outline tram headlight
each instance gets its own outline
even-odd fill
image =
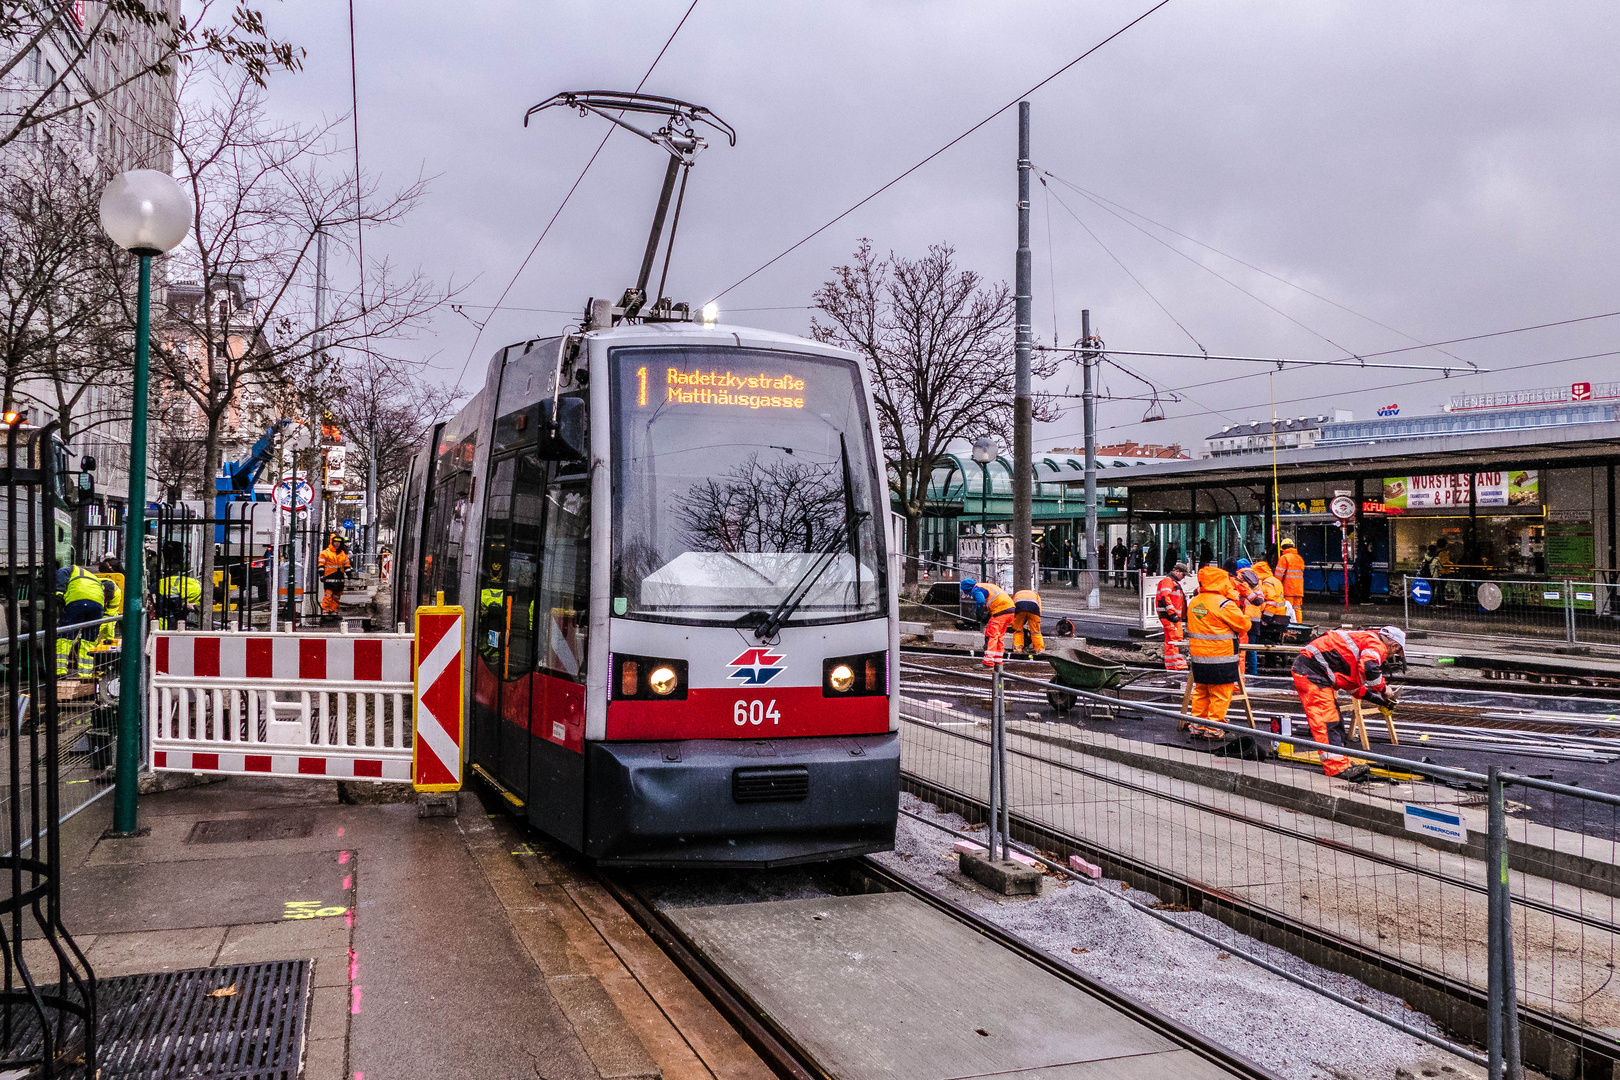
[[[679,681],[677,674],[671,667],[661,666],[654,669],[648,677],[649,688],[656,694],[660,696],[667,696],[675,690]]]
[[[884,696],[887,692],[888,656],[884,650],[860,655],[828,658],[823,661],[823,696],[830,697]]]

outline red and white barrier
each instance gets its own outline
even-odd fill
[[[150,644],[150,766],[156,770],[405,781],[411,780],[413,710],[412,635],[321,635],[158,631]]]
[[[413,750],[411,778],[417,790],[428,792],[456,791],[462,786],[462,751],[464,739],[464,687],[463,640],[464,610],[456,606],[420,607],[416,613],[415,713],[417,738]]]

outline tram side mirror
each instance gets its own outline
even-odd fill
[[[541,401],[543,427],[539,448],[540,456],[551,460],[568,461],[583,460],[587,455],[586,414],[586,402],[578,396],[564,396],[556,400],[556,416],[554,422],[551,414],[553,401]]]

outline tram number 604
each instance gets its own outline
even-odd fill
[[[760,699],[750,700],[737,699],[734,703],[733,713],[734,723],[739,726],[751,724],[759,727],[768,718],[773,724],[779,724],[781,716],[777,708],[775,699],[771,699],[768,704]]]

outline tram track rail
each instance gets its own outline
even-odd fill
[[[906,893],[1048,973],[1102,1001],[1144,1027],[1236,1076],[1248,1080],[1276,1080],[1275,1074],[1132,997],[1069,966],[1028,941],[950,899],[927,890],[868,857],[851,861],[850,872],[864,890]],[[709,1000],[776,1075],[786,1080],[833,1080],[830,1076],[776,1019],[756,1008],[723,969],[703,953],[638,887],[598,869],[598,879],[650,937]]]

